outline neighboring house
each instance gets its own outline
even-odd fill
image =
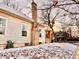
[[[67,29],[66,27],[64,31],[70,34],[70,36],[75,37],[79,37],[79,30],[77,26],[75,25],[71,25],[73,26],[68,26]]]
[[[50,28],[48,28],[50,27],[44,24],[41,24],[37,22],[37,5],[33,0],[32,5],[32,19],[28,17],[13,9],[8,7],[8,6],[1,4],[0,7],[0,47],[4,47],[3,48],[5,47],[7,43],[6,44],[7,40],[12,40],[14,43],[14,47],[19,47],[27,45],[27,44],[32,45],[37,45],[40,43],[38,42],[45,43],[50,43],[51,41],[51,35],[52,33]]]
[[[72,27],[71,25],[71,33],[72,37],[79,37],[79,31],[78,33],[79,30],[77,26],[73,25]]]

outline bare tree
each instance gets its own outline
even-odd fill
[[[38,8],[38,10],[41,10],[42,14],[42,18],[45,24],[46,23],[52,30],[52,32],[54,35],[53,26],[55,23],[56,18],[60,15],[61,11],[60,12],[58,11],[55,16],[51,19],[51,12],[53,12],[52,9],[58,8],[58,10],[60,10],[64,11],[64,15],[63,13],[62,17],[65,16],[66,16],[65,13],[65,11],[67,15],[71,15],[71,16],[75,18],[73,19],[71,17],[71,20],[75,21],[73,20],[79,21],[78,20],[77,16],[79,15],[78,9],[79,11],[78,7],[79,9],[79,1],[77,0],[70,0],[68,1],[66,0],[66,2],[67,3],[60,3],[61,0],[60,1],[56,0],[50,0],[54,3],[48,5],[49,7],[39,9],[41,8]],[[65,24],[63,21],[65,27],[66,26],[67,27],[72,25],[70,21],[70,24]],[[72,6],[75,6],[77,7],[74,7],[74,10]],[[76,25],[78,26],[78,21],[77,23]],[[65,2],[65,0],[63,0],[64,2]],[[65,28],[64,26],[63,28]],[[45,5],[44,4],[44,6],[45,6]],[[46,6],[47,6],[47,5],[46,4]],[[73,11],[72,12],[72,10],[73,10]],[[74,16],[75,14],[75,17]]]
[[[40,9],[42,13],[42,17],[41,17],[45,24],[47,24],[52,30],[52,36],[54,36],[54,32],[53,27],[55,23],[55,19],[56,19],[60,12],[57,12],[53,18],[51,18],[52,9],[54,8],[51,7],[51,3],[50,6],[50,8],[47,8],[43,10],[44,9]],[[53,7],[57,7],[56,6],[58,2],[59,1],[51,1],[54,2],[53,5]],[[38,8],[38,10],[39,10],[39,9]]]

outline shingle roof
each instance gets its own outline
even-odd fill
[[[18,15],[27,19],[28,20],[33,21],[32,18],[29,17],[18,11],[12,8],[7,6],[4,4],[0,4],[0,9],[2,9],[10,12],[14,14]]]

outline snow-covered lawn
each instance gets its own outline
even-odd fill
[[[20,48],[14,48],[10,49],[0,50],[0,59],[72,59],[74,55],[77,48],[78,47],[72,44],[66,43],[52,43],[50,44],[46,44],[35,46],[31,46]]]

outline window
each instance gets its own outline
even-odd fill
[[[41,29],[38,30],[39,34],[40,39],[42,36]]]
[[[26,25],[22,24],[22,36],[27,37],[27,31],[26,28],[27,30]]]
[[[0,34],[4,34],[5,32],[5,19],[1,18],[0,19]]]
[[[40,32],[39,37],[42,37],[41,33]]]
[[[50,31],[46,31],[46,38],[50,38]]]

